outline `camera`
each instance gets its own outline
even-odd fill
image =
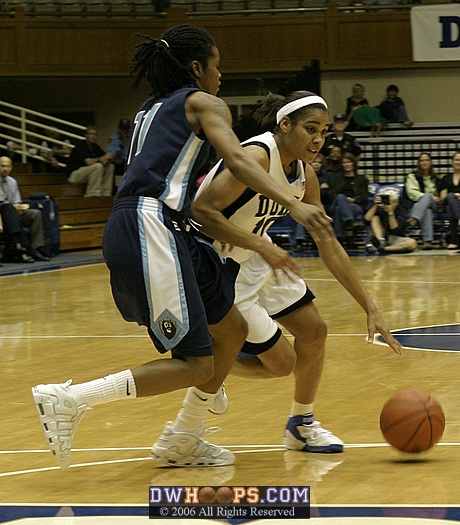
[[[388,194],[381,194],[380,197],[381,197],[381,201],[383,205],[389,205],[390,203],[390,195]]]

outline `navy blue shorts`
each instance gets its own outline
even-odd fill
[[[109,268],[112,293],[116,304],[124,319],[147,327],[150,336],[159,352],[164,353],[172,349],[184,355],[195,356],[212,356],[211,338],[207,326],[220,322],[232,307],[235,294],[234,287],[239,265],[229,258],[224,262],[210,244],[197,238],[187,231],[177,215],[156,199],[141,197],[126,197],[115,201],[114,207],[105,229],[103,243],[104,258]]]

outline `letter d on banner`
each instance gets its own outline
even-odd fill
[[[451,48],[460,46],[460,17],[456,16],[440,16],[439,21],[442,26],[442,39],[440,43],[440,48]],[[456,40],[453,40],[453,31],[455,27]]]

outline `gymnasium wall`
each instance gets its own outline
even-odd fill
[[[49,113],[78,111],[95,113],[100,132],[100,143],[104,144],[120,117],[131,117],[148,92],[146,84],[138,91],[132,90],[129,75],[130,61],[137,38],[134,33],[144,33],[159,36],[166,27],[186,22],[206,27],[216,38],[222,57],[223,83],[236,80],[242,95],[261,95],[253,90],[254,78],[267,76],[285,79],[299,71],[313,59],[319,60],[321,71],[321,94],[327,99],[332,113],[343,112],[353,83],[363,83],[371,105],[377,105],[385,95],[386,85],[396,83],[409,111],[410,118],[417,122],[460,122],[460,81],[457,62],[417,63],[412,61],[409,11],[358,13],[343,13],[330,6],[328,13],[290,16],[226,17],[187,20],[183,12],[174,11],[164,19],[112,20],[82,19],[59,19],[41,20],[20,16],[10,19],[2,19],[2,37],[0,41],[0,99],[12,103]]]

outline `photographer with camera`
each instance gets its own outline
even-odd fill
[[[397,191],[389,191],[385,193],[377,193],[374,198],[374,202],[364,216],[364,220],[370,224],[371,236],[372,242],[366,244],[366,250],[369,254],[378,252],[382,254],[399,253],[408,253],[417,249],[417,241],[406,236],[406,213],[404,209],[399,207],[399,197]]]

